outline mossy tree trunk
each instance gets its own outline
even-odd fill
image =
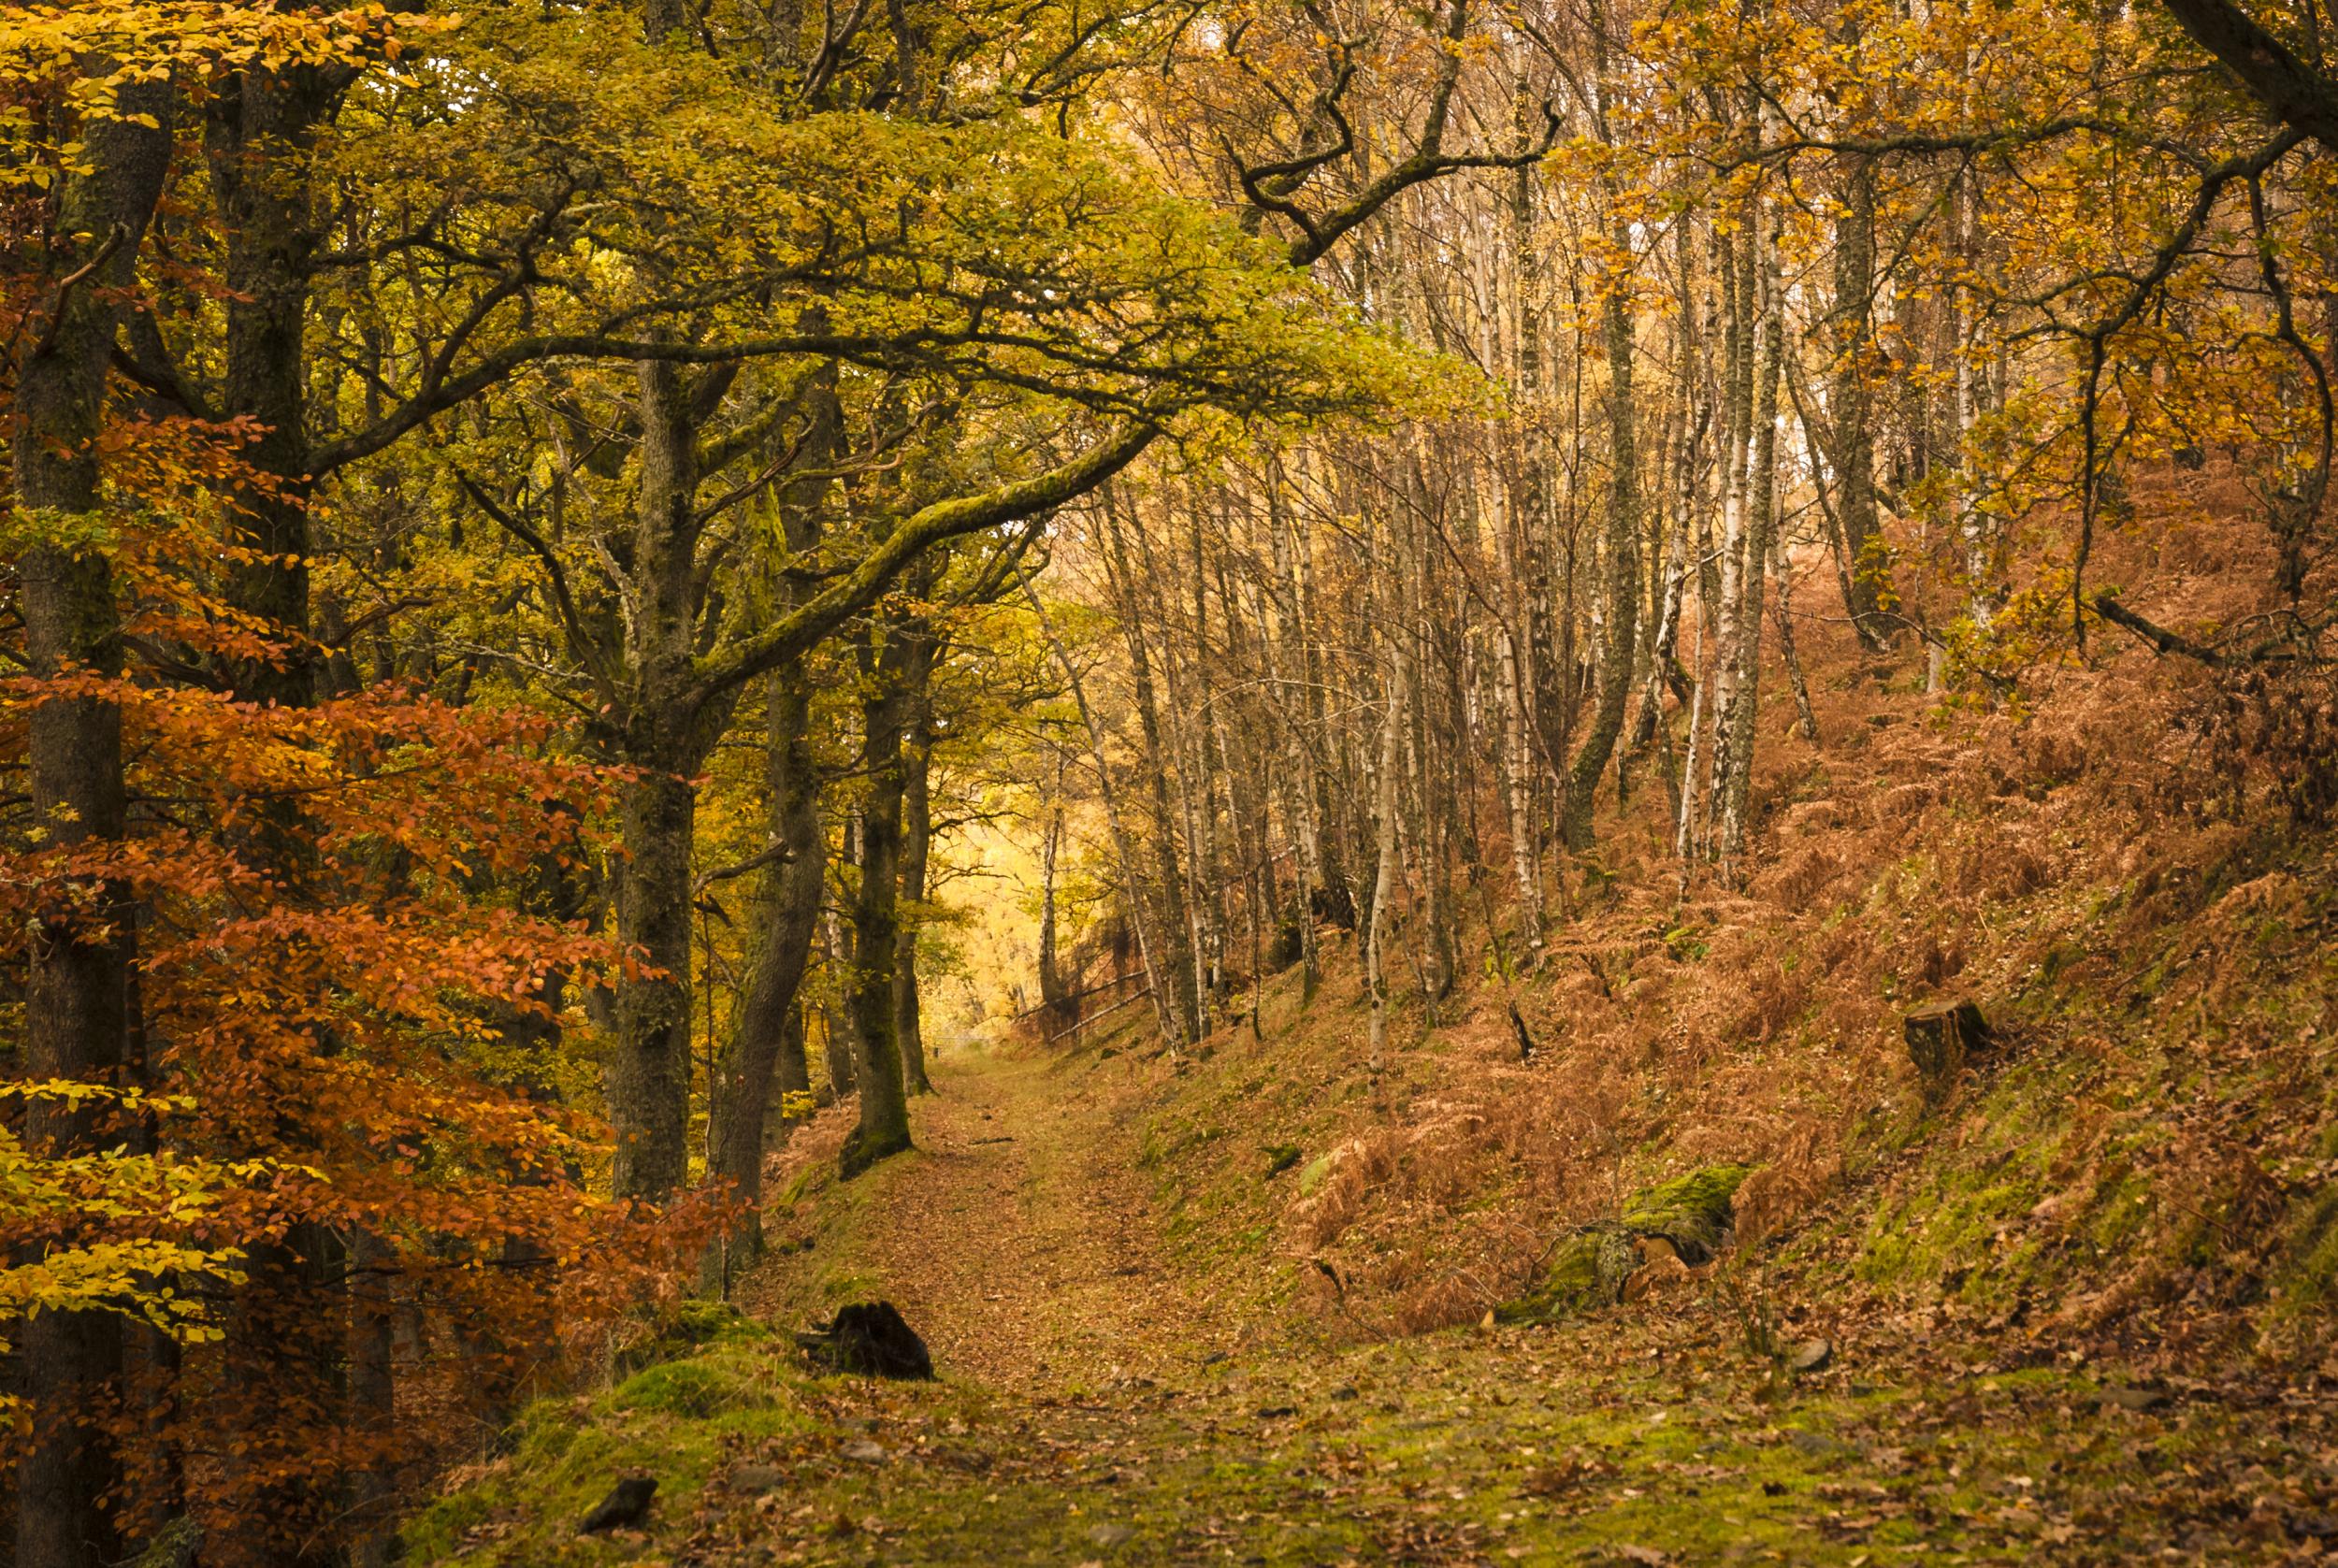
[[[895,985],[900,938],[901,863],[906,784],[905,741],[916,698],[931,672],[934,643],[930,629],[915,617],[882,617],[861,641],[866,792],[859,821],[859,883],[853,904],[854,951],[845,1005],[852,1029],[860,1116],[841,1152],[841,1171],[847,1178],[912,1145]],[[930,589],[931,573],[922,573],[919,580]]]

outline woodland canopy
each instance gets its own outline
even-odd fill
[[[907,1150],[930,1051],[1009,1023],[1050,1041],[1140,1003],[1170,1058],[1257,1017],[1267,978],[1351,943],[1372,1073],[1471,978],[1540,972],[1624,861],[1679,888],[1742,889],[1774,858],[1757,759],[1823,734],[1804,655],[1824,644],[1955,715],[2022,719],[2056,677],[2141,648],[2167,689],[2221,693],[2195,804],[2319,827],[2338,801],[2331,724],[2332,371],[2338,371],[2338,88],[2310,2],[1440,0],[970,0],[312,4],[88,0],[0,14],[0,394],[9,427],[0,699],[0,1193],[18,1563],[85,1568],[201,1532],[204,1563],[379,1562],[420,1488],[534,1393],[571,1387],[618,1322],[684,1292],[721,1292],[761,1248],[766,1152],[819,1104],[855,1105],[843,1176]],[[2251,563],[2238,597],[2162,605],[2132,591],[2134,561],[2204,547]],[[2138,495],[2207,473],[2197,529]]]

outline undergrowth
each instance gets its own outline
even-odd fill
[[[1741,1238],[1885,1309],[1962,1318],[2046,1343],[2315,1359],[2330,1336],[2338,1245],[2337,848],[2320,816],[2316,727],[2246,717],[2318,707],[2112,647],[2092,666],[2033,671],[2018,709],[1949,703],[1885,683],[1856,650],[1811,639],[1821,741],[1793,737],[1782,681],[1768,683],[1756,871],[1735,888],[1703,871],[1681,890],[1660,788],[1604,823],[1597,865],[1562,864],[1571,900],[1535,971],[1511,979],[1493,961],[1427,1016],[1418,998],[1398,1006],[1390,1072],[1369,1080],[1352,939],[1326,931],[1324,985],[1303,1005],[1295,970],[1265,982],[1259,1031],[1230,1023],[1147,1100],[1143,1148],[1176,1234],[1197,1258],[1251,1248],[1358,1339],[1473,1321],[1529,1281],[1555,1234],[1615,1215],[1635,1189],[1719,1161],[1755,1166],[1738,1201]],[[1980,1004],[1999,1043],[1937,1107],[1924,1097],[1900,1036],[1907,1011],[1955,997]],[[2179,601],[2206,609],[2253,561],[2203,568]],[[1263,1146],[1296,1150],[1284,1173],[1225,1154]],[[1468,932],[1486,953],[1523,951],[1521,931]],[[1522,1061],[1512,1006],[1536,1048]]]

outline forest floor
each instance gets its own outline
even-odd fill
[[[530,1563],[1529,1563],[2338,1561],[2338,1412],[2280,1382],[2163,1376],[2147,1385],[2082,1359],[2003,1365],[1987,1343],[1954,1343],[1891,1321],[1837,1325],[1826,1366],[1794,1375],[1764,1342],[1773,1307],[1707,1282],[1635,1309],[1555,1327],[1464,1329],[1369,1344],[1300,1291],[1268,1234],[1204,1235],[1175,1228],[1143,1162],[1145,1065],[1010,1052],[952,1054],[916,1111],[919,1149],[847,1186],[808,1184],[774,1239],[794,1248],[740,1284],[747,1317],[686,1361],[646,1369],[604,1393],[537,1406],[506,1456],[476,1471],[409,1532],[410,1561]],[[940,1381],[913,1385],[811,1374],[786,1334],[844,1299],[890,1299],[930,1342]],[[659,1501],[642,1531],[580,1539],[574,1523],[619,1474],[657,1474]]]

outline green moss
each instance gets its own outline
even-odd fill
[[[1309,1162],[1301,1172],[1298,1186],[1302,1196],[1309,1196],[1318,1190],[1330,1174],[1334,1162],[1332,1154],[1325,1154]]]
[[[2338,1182],[2326,1182],[2299,1204],[2288,1251],[2291,1261],[2275,1278],[2273,1292],[2279,1315],[2286,1320],[2324,1313],[2331,1307],[2333,1289],[2338,1287]]]
[[[614,1542],[576,1537],[576,1525],[626,1474],[648,1474],[660,1482],[653,1522],[687,1519],[698,1496],[743,1444],[811,1431],[819,1425],[801,1399],[805,1377],[789,1364],[787,1353],[760,1326],[743,1320],[714,1345],[689,1358],[646,1369],[593,1399],[550,1398],[534,1403],[520,1417],[511,1454],[481,1481],[427,1507],[400,1532],[407,1561],[426,1564],[458,1558],[467,1564],[563,1565],[613,1562],[632,1557],[635,1550]]]
[[[631,1377],[613,1390],[613,1408],[623,1411],[654,1411],[686,1417],[705,1417],[726,1408],[764,1401],[758,1389],[737,1383],[714,1365],[695,1359],[653,1367]]]
[[[638,1370],[678,1359],[700,1348],[729,1341],[746,1341],[761,1337],[765,1331],[726,1302],[691,1299],[678,1302],[664,1311],[650,1326],[642,1337],[618,1349],[613,1368],[620,1378]]]
[[[1526,1294],[1495,1309],[1496,1321],[1511,1323],[1552,1320],[1621,1301],[1626,1279],[1640,1261],[1640,1240],[1662,1238],[1683,1260],[1700,1265],[1726,1246],[1734,1225],[1733,1198],[1753,1168],[1734,1163],[1697,1169],[1634,1195],[1619,1220],[1587,1225],[1559,1241],[1540,1278]]]
[[[1742,1164],[1721,1164],[1699,1169],[1639,1192],[1625,1207],[1622,1223],[1636,1235],[1663,1237],[1672,1242],[1691,1262],[1704,1260],[1692,1253],[1710,1255],[1721,1250],[1734,1223],[1733,1198],[1753,1168]]]

